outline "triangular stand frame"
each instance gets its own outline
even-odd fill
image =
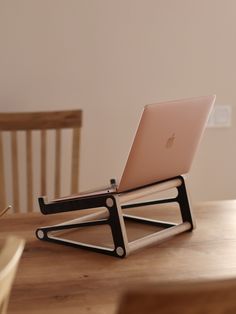
[[[73,220],[64,222],[53,226],[42,227],[36,230],[36,236],[41,240],[47,241],[89,250],[122,258],[137,250],[149,245],[162,241],[180,233],[192,230],[195,226],[191,211],[185,184],[184,176],[177,177],[163,181],[131,191],[120,193],[114,192],[103,194],[91,195],[83,197],[62,199],[58,201],[47,202],[44,197],[39,198],[40,211],[44,214],[51,214],[105,207],[106,209],[101,211],[83,216]],[[52,235],[52,232],[91,226],[97,225],[110,225],[112,236],[114,244],[114,248],[103,247],[69,240]],[[182,222],[178,224],[169,222],[150,219],[125,214],[121,211],[128,208],[159,204],[165,203],[178,203],[182,218]],[[128,241],[124,220],[132,220],[139,223],[162,227],[163,229],[131,242]],[[177,188],[177,196],[165,199],[128,203],[133,200],[159,192],[168,190]]]

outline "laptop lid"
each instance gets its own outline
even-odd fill
[[[193,159],[202,136],[211,110],[215,100],[215,95],[202,97],[150,104],[145,106],[122,176],[117,191],[122,192],[126,191],[184,174],[189,172]]]

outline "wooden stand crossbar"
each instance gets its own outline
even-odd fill
[[[46,202],[44,197],[39,198],[40,211],[44,214],[53,214],[65,212],[90,209],[91,208],[106,208],[95,213],[89,214],[79,218],[61,223],[53,226],[42,227],[36,230],[36,236],[41,240],[49,241],[74,247],[78,247],[122,258],[137,250],[164,240],[183,232],[194,228],[194,223],[191,212],[184,180],[182,176],[177,177],[131,191],[122,193],[113,192],[95,195],[81,196],[77,198],[68,198],[50,202]],[[83,243],[61,238],[50,233],[58,231],[77,229],[83,227],[94,226],[97,225],[110,225],[114,246],[114,248],[110,248]],[[179,224],[163,221],[156,220],[130,215],[124,214],[122,210],[124,209],[150,205],[163,204],[166,203],[178,203],[183,221]],[[163,228],[164,230],[158,231],[131,242],[128,241],[124,220],[129,220],[144,224],[152,225]],[[131,203],[126,203],[158,192],[167,190],[177,188],[177,196],[172,198]]]

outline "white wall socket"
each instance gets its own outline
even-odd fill
[[[232,110],[230,105],[215,105],[209,117],[209,119],[207,123],[207,127],[213,128],[230,127],[231,127],[231,112]]]

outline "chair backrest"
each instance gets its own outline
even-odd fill
[[[4,314],[7,312],[7,308],[11,289],[16,272],[18,264],[24,248],[24,240],[15,237],[11,237],[7,239],[3,248],[0,252],[0,314]]]
[[[125,294],[122,299],[117,314],[141,314],[145,313],[152,314],[180,314],[231,314],[236,313],[236,300],[235,296],[236,288],[236,279],[226,280],[203,282],[185,282],[173,284],[169,283],[170,284],[148,285],[143,285],[142,288],[130,291]]]
[[[23,167],[20,158],[24,158],[25,168],[25,177],[27,201],[27,211],[33,211],[33,202],[39,196],[48,195],[49,184],[47,178],[47,170],[53,168],[54,170],[54,183],[53,181],[55,198],[61,197],[61,170],[63,153],[69,148],[63,150],[62,143],[62,130],[67,129],[71,129],[71,145],[72,151],[70,160],[66,168],[68,173],[71,168],[71,188],[69,194],[74,194],[78,192],[79,161],[80,136],[82,120],[82,110],[68,110],[66,111],[36,112],[12,113],[0,113],[0,208],[4,208],[8,204],[12,204],[15,211],[19,211],[22,206],[20,200],[20,187],[23,181],[21,172]],[[12,186],[12,200],[7,200],[6,186],[8,187],[9,181]],[[55,150],[53,149],[55,157],[50,156],[50,148],[48,143],[50,138],[53,138]],[[35,184],[34,173],[40,169],[39,184]],[[37,152],[35,152],[35,137],[38,133],[38,139]],[[9,173],[10,179],[6,185],[6,175]],[[34,164],[37,158],[39,165]],[[56,162],[52,164],[52,159]],[[52,131],[54,136],[50,135]],[[41,191],[34,191],[37,189]]]

